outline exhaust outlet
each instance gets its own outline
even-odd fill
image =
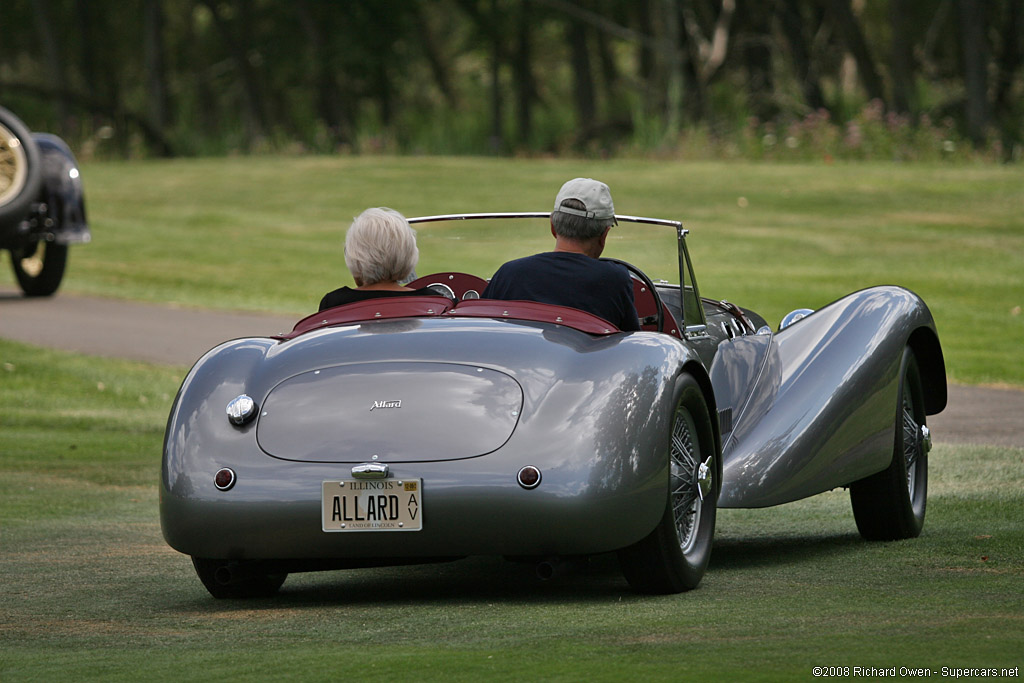
[[[574,566],[573,562],[557,557],[553,557],[542,560],[536,565],[536,574],[539,579],[545,581],[570,573]]]

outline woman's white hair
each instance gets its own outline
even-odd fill
[[[415,232],[401,213],[388,208],[369,208],[355,218],[347,232],[345,240],[345,262],[359,285],[370,285],[387,281],[399,281],[410,275],[418,262],[419,254],[416,242]]]

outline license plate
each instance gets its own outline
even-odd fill
[[[385,479],[381,480],[358,480],[326,481],[322,482],[322,527],[325,532],[382,531],[419,531],[422,527],[422,479]]]

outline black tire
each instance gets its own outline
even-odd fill
[[[649,535],[618,553],[621,569],[631,587],[638,592],[652,594],[677,593],[695,588],[702,579],[710,559],[716,517],[719,482],[714,434],[709,409],[698,384],[690,375],[684,375],[677,386],[678,398],[672,426],[672,441],[670,449],[670,481],[667,505],[662,519]]]
[[[895,427],[893,458],[887,469],[854,483],[850,487],[851,502],[857,527],[862,537],[868,540],[886,541],[917,537],[923,528],[927,495],[927,454],[930,447],[930,437],[927,432],[923,393],[919,368],[912,350],[908,346],[904,351],[901,363]]]
[[[12,266],[19,285],[26,296],[50,296],[58,289],[66,269],[68,246],[41,240],[29,246],[11,249]]]
[[[287,577],[287,573],[272,573],[262,570],[258,562],[206,559],[193,557],[192,559],[197,575],[210,594],[217,599],[231,599],[269,597],[277,593]]]
[[[0,242],[6,228],[15,225],[25,217],[31,203],[38,195],[43,172],[38,147],[28,128],[10,111],[0,107]]]

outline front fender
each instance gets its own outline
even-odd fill
[[[945,385],[935,327],[930,311],[918,295],[899,287],[886,286],[867,289],[844,297],[774,335],[762,369],[746,406],[725,446],[724,487],[721,500],[722,507],[763,507],[793,501],[851,483],[886,468],[892,458],[900,359],[908,343],[931,349],[926,366],[935,397],[930,408],[939,410],[945,402]]]

